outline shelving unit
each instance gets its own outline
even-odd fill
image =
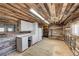
[[[7,38],[6,40],[5,38],[0,40],[2,40],[0,43],[0,55],[3,55],[1,56],[6,55],[7,55],[7,54],[12,52],[16,50],[16,40],[14,39]]]
[[[77,47],[78,44],[77,43],[78,41],[77,40],[78,38],[74,35],[72,35],[71,30],[71,28],[69,27],[64,27],[63,30],[64,36],[64,40],[65,42],[68,46],[75,56],[78,55],[79,55],[79,49]]]
[[[58,39],[59,40],[63,40],[63,36],[62,27],[58,27],[57,25],[57,27],[53,26],[53,27],[49,29],[49,38]]]

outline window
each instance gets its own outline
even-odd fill
[[[0,32],[4,32],[4,28],[0,28]]]
[[[72,27],[72,34],[75,35],[79,35],[79,24],[77,23],[75,24],[73,24]]]
[[[8,31],[12,32],[13,30],[13,28],[8,28]]]
[[[11,24],[0,24],[0,32],[14,32],[15,30],[15,25]]]

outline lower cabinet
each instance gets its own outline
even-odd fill
[[[35,32],[32,36],[32,44],[34,44],[39,41],[42,40],[42,34],[43,36],[42,28],[38,28],[37,32]]]
[[[17,51],[22,52],[28,48],[28,37],[17,37]]]
[[[35,34],[33,34],[32,37],[32,45],[36,43],[38,38],[39,37]]]

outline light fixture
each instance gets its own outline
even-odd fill
[[[49,22],[47,21],[39,14],[33,9],[31,7],[30,12],[32,12],[34,14],[46,23],[49,24]]]

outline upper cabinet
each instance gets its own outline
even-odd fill
[[[21,27],[20,31],[33,31],[33,23],[28,22],[24,21],[21,20]]]

